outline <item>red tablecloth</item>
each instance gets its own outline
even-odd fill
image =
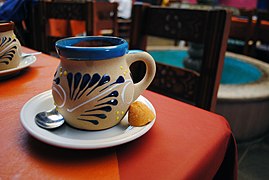
[[[0,179],[41,179],[129,179],[211,179],[214,177],[220,179],[237,179],[237,152],[236,145],[229,126],[226,120],[221,116],[215,114],[175,100],[147,91],[143,94],[153,105],[157,113],[156,122],[150,131],[141,137],[129,143],[111,148],[95,150],[73,150],[54,147],[41,142],[31,137],[20,123],[20,111],[23,106],[30,98],[51,88],[51,82],[59,60],[44,54],[37,56],[37,61],[18,75],[8,79],[0,81],[0,124],[1,128],[0,135],[0,141],[1,145],[0,154]],[[24,48],[23,52],[30,52],[30,49]]]

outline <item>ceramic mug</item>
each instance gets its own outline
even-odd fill
[[[83,37],[77,37],[62,39],[56,42],[56,49],[61,60],[54,76],[52,91],[53,98],[58,111],[62,114],[66,122],[70,125],[79,129],[92,130],[100,130],[109,128],[118,124],[125,115],[128,110],[130,104],[138,98],[142,91],[146,89],[153,79],[155,74],[156,68],[154,59],[147,53],[143,51],[128,51],[128,43],[123,39],[115,37],[101,36],[85,36]],[[143,61],[146,65],[147,69],[144,78],[139,82],[134,84],[130,75],[130,65],[137,61]]]
[[[20,62],[21,52],[21,45],[19,41],[16,37],[14,33],[14,23],[10,21],[0,21],[0,70],[5,70],[17,67],[18,66]]]

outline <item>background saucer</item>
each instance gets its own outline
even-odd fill
[[[18,73],[23,69],[29,66],[35,62],[36,61],[36,57],[34,56],[28,56],[26,57],[21,59],[20,64],[15,68],[13,68],[5,70],[0,71],[0,78],[6,77],[7,76],[14,75]]]

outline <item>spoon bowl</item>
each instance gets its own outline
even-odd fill
[[[35,121],[37,125],[45,129],[52,129],[62,126],[64,122],[65,121],[62,115],[54,108],[55,109],[51,109],[53,110],[38,113],[35,117]]]

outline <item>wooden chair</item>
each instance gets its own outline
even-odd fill
[[[33,48],[40,51],[47,53],[55,52],[55,42],[60,39],[66,37],[73,36],[70,32],[66,34],[58,36],[54,36],[50,34],[50,20],[65,20],[68,22],[72,20],[75,20],[84,22],[85,28],[85,35],[102,35],[102,30],[107,29],[112,30],[112,35],[117,35],[117,3],[86,1],[75,2],[73,1],[39,1],[35,3],[31,9],[31,16],[30,20],[32,25],[31,31]],[[72,28],[68,25],[67,30],[69,30]]]
[[[117,19],[118,21],[117,14],[118,3],[113,3],[102,1],[99,2],[90,2],[90,4],[93,4],[92,14],[93,20],[92,24],[93,30],[93,35],[109,35],[118,36],[118,24]],[[109,33],[105,33],[104,31],[105,30]]]
[[[255,10],[253,9],[239,9],[239,15],[233,15],[230,28],[229,39],[227,49],[229,51],[238,53],[246,55],[250,55],[250,47],[252,42],[253,28],[252,18],[255,14]]]
[[[139,49],[146,50],[147,44],[147,35],[161,37],[172,39],[178,39],[203,44],[204,48],[203,49],[202,64],[199,72],[188,69],[180,68],[169,65],[156,62],[157,68],[156,75],[152,83],[149,87],[150,90],[157,92],[176,99],[181,100],[207,110],[214,111],[217,98],[217,94],[221,76],[230,24],[231,13],[224,10],[198,10],[184,9],[168,8],[153,6],[146,4],[135,4],[133,7],[131,35],[130,42],[130,49]],[[143,64],[133,64],[131,71],[138,71],[133,74],[141,74],[133,77],[134,81],[136,82],[140,80],[144,73],[143,68]]]

